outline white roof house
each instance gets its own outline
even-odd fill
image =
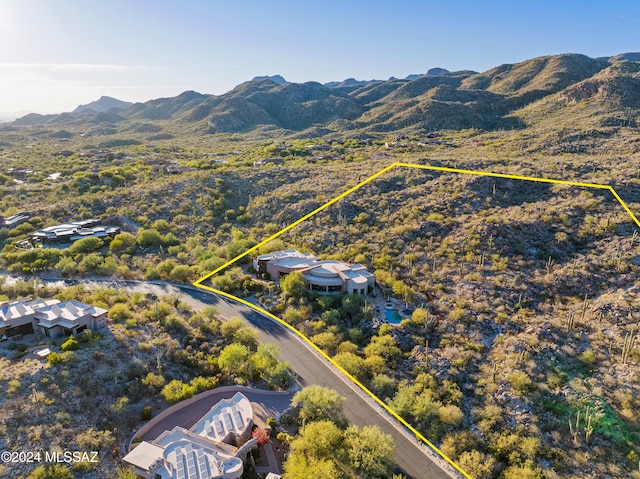
[[[316,256],[309,253],[301,253],[296,250],[285,250],[261,255],[255,258],[253,262],[254,269],[260,274],[268,274],[271,279],[278,280],[283,276],[294,271],[301,272],[307,281],[310,290],[322,293],[344,292],[351,294],[367,294],[370,287],[374,286],[375,276],[360,264],[349,264],[335,260],[321,260]]]
[[[176,427],[170,431],[166,431],[154,441],[153,445],[161,450],[162,461],[156,461],[157,467],[154,472],[164,479],[235,479],[241,476],[243,472],[243,461],[239,458],[234,456],[235,448],[222,443],[218,444],[212,442],[183,428]]]
[[[85,329],[98,329],[106,325],[106,318],[107,310],[73,300],[69,300],[64,302],[40,308],[35,315],[38,322],[37,324],[41,332],[47,336],[54,337],[67,334],[75,334]]]
[[[56,299],[48,300],[39,300],[33,301],[30,297],[16,301],[0,304],[0,334],[8,337],[20,334],[31,334],[36,332],[53,338],[63,335],[75,334],[85,329],[98,329],[105,326],[107,310],[73,300],[62,302]]]
[[[246,449],[233,446],[229,442],[248,445],[253,423],[253,409],[249,400],[242,393],[237,393],[231,398],[222,400],[215,405],[189,430],[178,426],[169,431],[164,432],[152,442],[141,442],[122,459],[132,467],[137,474],[147,479],[237,479],[243,474],[243,461],[239,456],[246,453]]]
[[[218,403],[189,430],[194,433],[217,442],[225,442],[236,441],[238,437],[246,436],[247,429],[250,433],[253,417],[253,410],[250,401],[242,394],[238,392],[231,399],[223,399]]]

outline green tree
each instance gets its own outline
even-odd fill
[[[493,477],[497,464],[495,458],[473,449],[474,450],[462,452],[458,458],[457,462],[462,470],[475,479],[487,479]],[[522,476],[515,476],[519,478]]]
[[[259,342],[258,338],[259,336],[259,332],[256,328],[244,326],[234,332],[233,337],[234,343],[242,344],[244,346],[248,347],[253,350],[257,348]]]
[[[398,357],[401,353],[400,349],[398,348],[396,340],[390,335],[384,335],[380,336],[374,336],[369,344],[365,348],[365,355],[368,357],[376,355],[382,357],[391,363],[395,363]]]
[[[317,385],[311,385],[296,393],[292,399],[292,404],[296,406],[300,405],[300,419],[305,420],[308,422],[328,419],[334,422],[339,422],[344,420],[343,404],[346,399],[341,396],[334,390]]]
[[[368,371],[364,359],[351,352],[342,352],[333,357],[333,360],[351,375],[360,380],[364,380],[367,376]]]
[[[272,368],[277,364],[280,351],[277,345],[270,343],[262,343],[258,345],[257,352],[253,354],[251,358],[254,372],[259,375],[267,371]]]
[[[74,242],[69,249],[73,254],[83,254],[98,251],[104,244],[101,238],[91,237],[84,238]]]
[[[275,365],[267,370],[263,375],[264,378],[270,386],[278,388],[288,388],[292,383],[293,380],[288,361],[278,361]]]
[[[249,360],[249,352],[246,346],[241,344],[233,343],[224,348],[221,352],[218,361],[219,366],[225,373],[230,374],[235,373],[241,376],[246,375],[246,371]]]
[[[280,286],[285,296],[297,299],[303,296],[307,289],[307,282],[304,276],[301,272],[295,272],[285,275],[280,281]]]
[[[386,372],[388,368],[388,363],[385,359],[377,355],[373,355],[366,358],[364,362],[367,370],[371,376],[378,374],[382,374]]]
[[[217,377],[209,377],[197,376],[190,382],[190,386],[194,389],[194,393],[197,394],[203,392],[207,390],[213,389],[217,386],[218,382]]]
[[[68,257],[64,257],[56,264],[56,268],[60,269],[62,277],[68,277],[73,275],[77,273],[77,264],[72,258]]]
[[[351,426],[344,432],[344,442],[347,454],[351,464],[359,473],[360,477],[365,478],[385,478],[389,477],[389,469],[392,463],[394,444],[391,436],[382,432],[378,426],[364,426],[361,430],[356,426]]]
[[[161,393],[164,398],[168,402],[172,404],[191,397],[195,394],[195,387],[185,384],[179,380],[173,380],[165,385],[162,389]]]
[[[103,256],[99,253],[90,253],[85,255],[78,265],[78,268],[82,273],[95,272],[102,268],[104,260]]]
[[[375,394],[379,397],[384,400],[393,396],[396,386],[394,379],[389,376],[385,374],[378,374],[373,378],[372,385],[372,389]]]
[[[284,470],[283,479],[307,479],[312,478],[337,479],[340,475],[339,471],[334,462],[329,459],[307,459],[304,455],[290,454],[283,466]]]
[[[334,456],[341,446],[342,440],[342,431],[332,422],[328,420],[307,423],[291,444],[291,449],[294,454],[301,454],[308,458],[322,459]]]

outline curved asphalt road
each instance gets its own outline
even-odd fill
[[[159,295],[175,293],[180,295],[182,300],[196,307],[214,305],[224,317],[229,318],[233,316],[240,317],[248,324],[258,329],[260,333],[260,341],[269,342],[279,345],[281,358],[287,360],[298,377],[298,382],[301,387],[312,384],[316,384],[336,390],[347,399],[344,405],[344,411],[349,422],[359,426],[376,425],[384,432],[392,436],[395,445],[394,460],[399,467],[399,471],[409,479],[449,479],[453,477],[462,477],[445,464],[450,473],[445,472],[438,463],[445,463],[440,459],[431,459],[436,454],[425,452],[424,446],[417,446],[417,440],[412,440],[400,430],[402,426],[371,400],[367,400],[346,377],[289,330],[266,316],[242,304],[201,289],[168,283],[96,278],[88,278],[84,280],[71,280],[42,278],[42,282],[63,282],[67,284],[90,283],[108,283],[110,287],[123,288],[134,291],[151,292]]]
[[[260,331],[260,340],[273,343],[280,347],[280,357],[288,361],[298,377],[298,382],[302,387],[312,384],[316,384],[336,390],[347,399],[344,404],[344,411],[349,422],[360,426],[369,425],[378,425],[384,433],[392,435],[395,446],[394,459],[400,468],[400,472],[408,478],[419,479],[448,479],[452,476],[447,474],[419,447],[403,433],[398,430],[399,426],[393,426],[397,421],[386,414],[381,408],[377,407],[353,390],[355,386],[348,385],[350,381],[323,358],[310,350],[310,347],[292,333],[271,319],[244,305],[205,291],[182,291],[188,295],[196,298],[206,304],[213,304],[218,308],[222,316],[228,318],[232,316],[240,317]]]

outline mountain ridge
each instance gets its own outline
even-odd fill
[[[134,104],[133,103],[124,101],[108,96],[101,96],[98,100],[79,106],[70,113],[95,113],[106,112],[113,109],[124,109]]]
[[[15,121],[16,126],[33,125],[80,126],[109,124],[109,130],[148,132],[153,129],[160,133],[162,126],[133,128],[131,122],[165,122],[200,133],[243,133],[266,127],[298,132],[311,128],[348,128],[374,132],[404,130],[424,131],[473,128],[484,130],[522,128],[534,119],[541,120],[541,112],[560,102],[570,106],[580,102],[600,102],[602,109],[593,114],[613,118],[629,117],[640,112],[640,89],[636,87],[640,81],[637,67],[640,53],[623,53],[611,57],[593,58],[579,54],[563,54],[538,57],[514,64],[499,65],[484,72],[464,71],[451,72],[439,67],[421,75],[410,75],[404,79],[375,80],[361,81],[351,78],[338,82],[319,83],[315,82],[296,83],[288,82],[280,75],[258,77],[238,85],[220,96],[186,91],[175,97],[156,99],[98,112],[90,107],[99,103],[103,108],[115,102],[126,103],[107,97],[60,115],[29,114]],[[619,100],[623,96],[631,107],[622,112]],[[601,119],[593,122],[605,124],[612,121]],[[617,90],[624,90],[624,95],[618,95]],[[570,108],[564,114],[573,114]]]

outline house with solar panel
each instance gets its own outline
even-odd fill
[[[189,429],[178,426],[169,431],[165,431],[157,438],[150,442],[144,441],[139,443],[123,458],[124,462],[130,465],[138,476],[148,479],[234,479],[241,478],[247,453],[257,445],[251,434],[253,423],[253,408],[248,398],[241,393],[236,393],[232,398],[222,400],[215,405]]]

